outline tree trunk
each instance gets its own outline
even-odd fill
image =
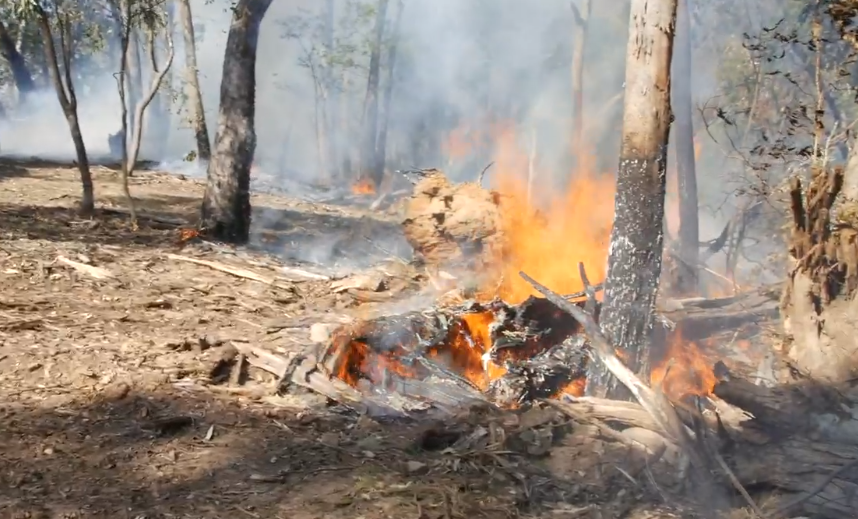
[[[234,9],[225,52],[221,86],[218,126],[212,159],[208,164],[206,189],[202,206],[201,228],[212,238],[226,242],[245,243],[249,237],[251,214],[249,186],[250,182],[250,170],[256,146],[255,123],[256,53],[261,22],[273,0],[239,0]]]
[[[673,104],[676,121],[674,129],[678,182],[679,212],[679,255],[681,259],[677,289],[684,294],[696,293],[698,289],[699,237],[698,208],[698,199],[692,117],[692,57],[690,31],[690,22],[687,0],[678,0],[676,32],[676,51],[673,66],[673,76],[675,80],[673,92]]]
[[[195,42],[195,35],[190,0],[179,0],[178,5],[183,31],[185,54],[186,86],[186,93],[197,145],[198,159],[203,162],[211,161],[212,152],[201,93],[198,75]]]
[[[36,86],[25,60],[7,30],[4,24],[0,20],[0,52],[8,63],[19,94],[19,100],[24,103],[30,94],[36,90]]]
[[[339,88],[336,81],[332,64],[329,60],[325,67],[325,104],[324,111],[326,115],[324,131],[326,136],[327,150],[326,148],[327,158],[326,162],[329,173],[333,178],[342,178],[343,176],[340,154],[342,137],[337,130],[340,116],[339,109]],[[326,0],[324,20],[324,35],[325,45],[328,56],[332,56],[336,53],[334,36],[335,32],[336,10],[335,0]]]
[[[128,102],[132,110],[129,111],[129,127],[134,127],[134,112],[133,108],[137,105],[142,94],[142,72],[140,50],[140,43],[136,28],[134,26],[127,28],[127,35],[129,40],[126,52],[126,59]],[[122,23],[134,23],[126,20]]]
[[[632,0],[626,63],[623,133],[615,202],[615,219],[611,237],[601,327],[610,342],[624,349],[623,360],[646,380],[649,376],[649,357],[654,305],[658,289],[662,263],[665,180],[668,136],[670,125],[670,73],[677,0]],[[588,395],[626,398],[626,392],[604,368],[592,369],[588,379]]]
[[[151,145],[151,158],[155,160],[161,160],[165,158],[170,135],[170,101],[168,77],[165,72],[163,84],[155,92],[148,110],[147,115],[150,136],[147,140]],[[153,77],[157,77],[160,72],[158,63],[157,48],[158,37],[151,28],[147,33],[147,46],[149,65]],[[171,31],[172,25],[169,20],[164,30]],[[167,90],[167,95],[164,95],[164,90]]]
[[[63,75],[60,71],[58,58],[47,12],[35,3],[38,22],[44,45],[46,62],[51,80],[55,88],[59,102],[67,121],[75,148],[82,187],[82,196],[79,206],[80,212],[85,215],[91,214],[94,210],[94,195],[93,184],[86,150],[79,123],[77,112],[77,101],[70,68],[71,64],[71,35],[69,29],[69,19],[57,19],[62,54],[63,68]]]
[[[387,139],[395,76],[395,68],[397,56],[397,52],[401,21],[404,7],[404,3],[400,0],[397,6],[397,12],[393,27],[392,39],[388,55],[388,62],[386,83],[384,92],[383,109],[380,128],[378,134],[378,142],[376,148],[375,170],[383,177],[385,167],[387,151]]]
[[[376,187],[380,186],[383,174],[375,169],[379,108],[378,89],[379,91],[380,56],[386,16],[389,0],[378,0],[375,27],[375,38],[371,52],[367,88],[363,109],[362,124],[362,133],[361,138],[359,182],[372,182]]]
[[[584,124],[583,101],[584,59],[586,47],[587,32],[592,6],[592,0],[584,0],[581,11],[573,2],[571,5],[575,19],[576,28],[573,45],[572,68],[572,86],[573,108],[572,144],[573,164],[580,164],[580,156],[583,150],[583,128]]]

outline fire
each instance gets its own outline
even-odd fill
[[[352,185],[352,190],[353,194],[358,195],[372,195],[376,193],[376,188],[374,183],[371,179],[367,178],[362,178],[364,179],[359,179],[356,183]]]
[[[373,385],[385,386],[388,379],[387,374],[391,372],[407,378],[414,378],[418,375],[415,369],[404,365],[398,359],[405,354],[404,348],[396,347],[386,354],[377,354],[365,342],[358,340],[352,340],[338,363],[334,375],[338,378],[348,383],[354,387],[359,387],[359,379],[368,379]]]
[[[496,317],[491,311],[482,312],[463,315],[460,323],[452,327],[450,335],[443,345],[430,349],[427,353],[427,357],[438,360],[443,364],[453,369],[481,390],[485,390],[492,381],[506,374],[506,369],[486,357],[492,345],[489,327]]]
[[[507,245],[503,255],[494,266],[497,275],[484,286],[483,294],[500,297],[511,303],[517,303],[536,293],[517,273],[522,270],[538,276],[539,280],[561,293],[582,291],[583,286],[577,274],[577,264],[582,261],[593,283],[601,282],[605,275],[609,240],[613,217],[615,182],[613,176],[595,173],[593,156],[579,157],[579,173],[570,183],[565,193],[553,194],[552,188],[531,165],[529,150],[522,146],[514,126],[497,126],[494,131],[495,150],[493,172],[493,186],[500,195],[504,229]],[[547,200],[540,210],[536,210],[534,200]],[[529,171],[538,178],[532,181],[529,189],[527,176]]]
[[[705,396],[711,394],[717,381],[712,368],[713,362],[703,355],[697,344],[685,341],[680,329],[670,335],[665,346],[664,358],[653,367],[650,378],[652,387],[659,388],[670,398],[676,400],[689,395]]]

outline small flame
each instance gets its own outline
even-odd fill
[[[358,195],[372,195],[376,193],[376,188],[374,182],[368,178],[364,178],[359,180],[354,184],[352,186],[352,190],[353,194]]]

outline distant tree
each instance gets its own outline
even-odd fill
[[[383,171],[376,171],[376,149],[378,141],[379,106],[379,95],[381,50],[389,0],[378,0],[374,33],[374,42],[371,50],[366,93],[363,107],[360,155],[360,168],[358,176],[358,182],[368,182],[378,188],[381,183]]]
[[[250,170],[256,146],[255,121],[256,58],[260,24],[273,0],[238,0],[234,8],[225,51],[222,77],[218,125],[212,159],[208,164],[206,188],[201,213],[201,228],[208,236],[224,242],[243,243],[249,239],[251,217],[250,194]]]
[[[75,148],[77,161],[82,187],[82,195],[79,206],[81,213],[87,215],[94,211],[94,192],[88,157],[81,130],[77,110],[77,98],[72,73],[72,62],[75,44],[74,33],[75,27],[83,23],[79,4],[62,0],[55,0],[51,2],[40,2],[36,0],[22,0],[16,5],[18,17],[26,19],[34,19],[40,30],[48,71],[67,122]],[[54,42],[59,42],[59,55]]]
[[[11,70],[14,81],[21,101],[25,101],[27,97],[36,90],[36,85],[25,59],[2,20],[0,20],[0,53],[7,62]]]
[[[211,143],[201,93],[197,63],[195,30],[192,15],[190,0],[178,0],[177,4],[181,21],[183,33],[185,57],[185,71],[186,91],[189,107],[189,111],[197,145],[197,155],[200,161],[207,163],[211,158]]]

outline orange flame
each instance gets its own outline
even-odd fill
[[[376,193],[376,188],[374,183],[371,179],[367,178],[362,178],[364,179],[359,179],[356,183],[352,185],[352,190],[353,194],[358,195],[372,195]]]
[[[683,340],[681,331],[677,330],[668,339],[664,359],[653,367],[650,378],[652,387],[661,387],[662,391],[672,400],[677,400],[689,395],[705,396],[711,394],[717,381],[713,369],[713,363],[703,355],[697,344]]]

